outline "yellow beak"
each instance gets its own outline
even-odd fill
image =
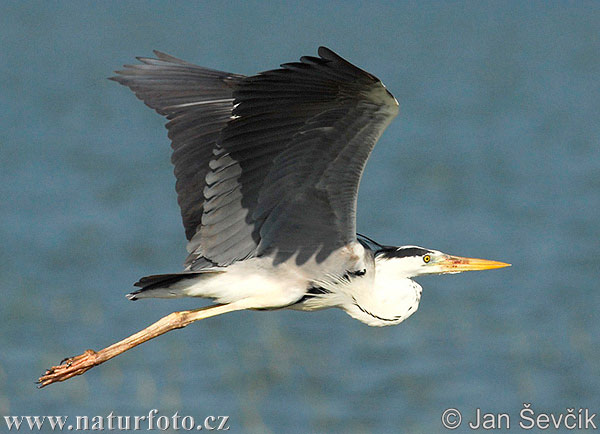
[[[443,273],[459,273],[464,271],[493,269],[507,267],[512,265],[507,263],[496,261],[482,259],[453,256],[449,255],[436,264],[441,267]]]

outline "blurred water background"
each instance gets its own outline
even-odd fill
[[[600,409],[600,224],[600,2],[298,2],[3,2],[0,15],[0,192],[0,415],[143,415],[155,407],[163,415],[230,415],[231,432],[400,432],[421,433],[444,432],[440,419],[445,408],[457,407],[468,421],[476,410],[511,413],[513,425],[525,401],[537,412],[565,413],[566,407]],[[381,78],[401,103],[401,113],[376,146],[360,188],[358,230],[388,244],[416,244],[457,254],[512,262],[512,269],[419,279],[425,288],[420,309],[408,322],[396,327],[370,328],[335,310],[317,312],[242,312],[211,319],[161,337],[68,382],[37,390],[33,382],[48,366],[88,348],[99,349],[142,328],[169,312],[199,306],[200,300],[128,302],[124,297],[139,276],[180,270],[185,252],[164,121],[122,87],[106,79],[113,70],[157,49],[205,66],[249,75],[316,52],[317,45],[325,45]]]

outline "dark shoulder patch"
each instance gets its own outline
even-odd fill
[[[311,284],[307,290],[307,294],[313,295],[322,294],[327,294],[332,292],[320,286],[312,286]]]
[[[397,258],[417,256],[422,256],[426,254],[431,252],[425,249],[417,247],[407,247],[403,248],[391,247],[385,247],[385,248],[378,250],[375,255],[378,256],[382,256],[389,259],[393,258]]]
[[[324,294],[328,294],[332,292],[320,286],[316,286],[310,285],[307,289],[305,294],[296,302],[292,304],[301,304],[308,300],[320,295]]]

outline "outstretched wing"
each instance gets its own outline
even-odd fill
[[[193,223],[198,227],[188,245],[188,269],[195,270],[212,264],[222,266],[254,256],[273,255],[277,263],[294,256],[299,265],[314,255],[321,262],[334,250],[356,240],[355,227],[356,202],[359,182],[366,162],[378,138],[398,112],[398,103],[376,77],[354,66],[327,48],[319,47],[319,57],[303,57],[300,62],[284,64],[281,68],[245,78],[184,64],[193,73],[199,74],[195,94],[184,92],[189,99],[169,104],[168,109],[179,110],[175,116],[161,108],[173,120],[168,124],[175,152],[181,147],[179,138],[211,133],[208,140],[189,142],[191,159],[174,159],[179,186],[182,182],[179,174],[196,172],[195,184],[186,181],[185,188],[178,188],[180,204],[190,204],[194,218],[187,218],[182,205],[182,213],[189,240]],[[146,82],[147,86],[136,89],[137,77],[128,83],[124,74],[116,80],[129,86],[150,106],[157,107],[147,95],[157,95],[151,79]],[[219,87],[205,78],[207,70],[217,75],[227,85]],[[207,83],[211,83],[212,99],[206,98],[202,90]],[[142,59],[141,69],[164,59]],[[158,92],[164,100],[171,96],[167,85]],[[165,71],[162,80],[168,81],[171,71]],[[180,117],[186,118],[176,126],[171,124]],[[190,107],[206,109],[191,113]],[[200,145],[204,152],[191,150]],[[197,219],[199,209],[202,213],[200,224]],[[191,191],[194,185],[203,189]],[[128,67],[122,74],[137,67]]]

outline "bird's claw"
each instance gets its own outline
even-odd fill
[[[71,365],[71,361],[77,356],[70,356],[72,357],[67,357],[60,361],[59,365],[61,365],[67,364],[69,366]]]
[[[37,383],[39,388],[42,388],[52,383],[64,381],[74,376],[80,375],[82,374],[96,365],[96,352],[88,348],[83,354],[76,356],[63,359],[59,365],[51,367],[50,369],[46,370],[45,374],[38,379]]]

